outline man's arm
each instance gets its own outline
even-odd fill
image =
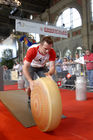
[[[49,69],[48,74],[51,75],[55,73],[55,61],[50,61]]]
[[[28,81],[30,85],[30,88],[33,89],[33,81],[30,75],[29,70],[31,63],[25,60],[24,62],[23,69],[23,73],[26,78]]]

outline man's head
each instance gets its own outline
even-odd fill
[[[43,54],[47,54],[49,52],[53,45],[53,41],[50,36],[48,36],[44,37],[41,41],[40,46],[40,52]]]
[[[59,55],[57,55],[56,58],[57,61],[59,59]]]
[[[64,57],[63,61],[66,62],[68,61],[67,57]]]
[[[77,52],[75,55],[76,60],[77,59],[79,58],[79,54]]]
[[[89,55],[90,54],[90,50],[88,48],[85,53],[87,54],[85,55]]]

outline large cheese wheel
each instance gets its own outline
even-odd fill
[[[61,97],[59,89],[57,85],[53,80],[48,77],[42,77],[44,78],[40,78],[36,80],[35,81],[33,91],[31,93],[31,109],[33,117],[37,125],[41,130],[42,131],[46,132],[47,131],[51,131],[55,129],[59,124],[61,120],[62,110],[62,106]]]

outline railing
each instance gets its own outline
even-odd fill
[[[87,72],[87,64],[72,63],[68,62],[64,64],[59,65],[61,66],[59,67],[63,70],[61,72],[57,72],[56,70],[55,75],[53,75],[54,80],[55,80],[60,88],[66,88],[75,89],[76,84],[75,86],[75,84],[77,77],[85,77],[86,81],[86,83],[87,89],[93,91],[93,79],[92,80],[92,81],[89,80],[89,76]],[[93,62],[91,60],[90,64],[91,63],[90,67],[93,66]],[[91,70],[92,72],[92,76],[93,74],[93,69]],[[90,82],[91,82],[92,82],[92,85],[90,85]],[[90,70],[89,71],[90,73]]]
[[[65,67],[66,65],[65,69],[61,69],[63,70],[59,73],[58,74],[57,70],[53,76],[53,78],[57,83],[60,89],[61,88],[66,88],[75,89],[75,82],[78,76],[79,77],[85,77],[86,81],[86,83],[87,89],[93,91],[93,85],[91,87],[90,82],[92,82],[93,83],[93,68],[92,71],[92,76],[89,81],[89,75],[88,75],[86,66],[87,66],[86,64],[70,63],[65,64]],[[3,80],[5,81],[9,81],[7,80],[14,81],[12,80],[17,81],[18,79],[18,73],[16,71],[10,70],[3,70]],[[64,68],[64,64],[61,64],[60,67],[63,68]],[[92,64],[93,66],[93,62],[91,62],[90,68]]]

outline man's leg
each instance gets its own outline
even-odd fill
[[[24,75],[23,76],[24,84],[26,94],[27,92],[28,98],[28,104],[30,101],[31,90],[30,89],[28,80],[26,79]]]
[[[46,74],[49,70],[48,71],[47,67],[42,67],[44,68],[40,68],[37,72],[37,75],[40,77],[46,77],[45,72]]]
[[[28,103],[30,103],[31,92],[30,87],[27,87],[25,90],[28,96]]]
[[[31,98],[30,100],[31,96],[31,91],[28,80],[26,78],[25,85],[26,89],[25,90],[28,96],[28,103],[30,103]],[[31,66],[29,70],[31,78],[34,79],[34,70]]]

